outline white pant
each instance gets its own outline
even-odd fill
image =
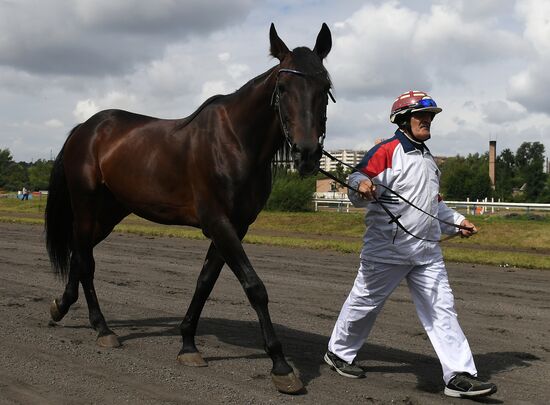
[[[443,260],[425,265],[400,265],[368,262],[362,259],[354,285],[342,308],[329,342],[328,349],[346,362],[352,362],[368,336],[386,300],[403,279],[406,278],[420,320],[432,344],[441,363],[445,385],[456,373],[467,372],[475,376],[477,372],[468,342],[459,325],[454,307],[454,299]]]

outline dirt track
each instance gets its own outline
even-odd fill
[[[101,349],[95,345],[95,332],[89,328],[87,310],[83,294],[60,324],[50,324],[48,310],[51,299],[61,294],[63,286],[51,274],[40,227],[0,223],[0,307],[2,323],[0,330],[0,404],[165,403],[298,404],[379,403],[430,404],[467,402],[443,396],[439,363],[418,321],[406,285],[401,285],[392,296],[379,317],[370,339],[360,352],[359,363],[367,367],[368,378],[361,380],[351,380],[335,375],[321,360],[336,317],[355,276],[358,256],[323,252],[247,245],[246,250],[268,289],[271,315],[287,356],[306,385],[308,394],[292,397],[278,393],[272,385],[269,375],[271,362],[264,353],[257,320],[239,284],[228,269],[224,269],[199,322],[197,342],[210,367],[197,369],[181,366],[175,360],[180,347],[179,324],[189,302],[207,247],[207,242],[113,234],[96,249],[96,287],[104,314],[124,345],[119,349]],[[449,264],[448,269],[462,326],[473,349],[480,376],[498,383],[499,391],[485,403],[529,404],[548,404],[550,398],[550,271],[541,271]]]

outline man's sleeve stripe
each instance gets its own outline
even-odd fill
[[[385,170],[392,167],[393,152],[399,143],[399,139],[391,139],[377,145],[373,148],[363,157],[362,161],[358,164],[357,169],[371,178],[376,176]]]

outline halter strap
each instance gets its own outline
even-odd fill
[[[279,77],[281,73],[288,73],[293,74],[304,77],[307,76],[314,76],[321,73],[325,73],[325,71],[320,70],[316,72],[310,73],[306,73],[298,70],[286,68],[282,68],[277,71],[276,76],[276,82],[274,90],[271,97],[271,105],[278,110],[278,112],[280,123],[285,139],[289,146],[289,148],[292,148],[292,140],[290,136],[289,131],[283,119],[282,114],[280,107],[280,93],[278,84],[279,82]],[[326,128],[319,138],[320,138],[319,144],[323,147],[324,142],[326,135]],[[327,93],[331,100],[335,103],[336,101],[330,90]],[[326,121],[326,116],[324,118]]]

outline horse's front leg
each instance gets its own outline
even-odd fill
[[[197,326],[203,307],[213,288],[223,266],[224,262],[213,243],[211,243],[200,274],[198,278],[195,291],[187,312],[180,326],[183,344],[177,358],[180,363],[190,366],[200,367],[208,365],[206,364],[195,345],[195,337]]]
[[[265,350],[272,360],[273,366],[271,374],[274,385],[280,392],[294,394],[302,392],[304,388],[302,383],[284,357],[281,344],[276,336],[268,310],[268,296],[265,286],[253,268],[244,250],[240,239],[234,227],[227,218],[218,219],[212,222],[208,230],[214,244],[240,282],[251,304],[258,316],[264,340]]]

